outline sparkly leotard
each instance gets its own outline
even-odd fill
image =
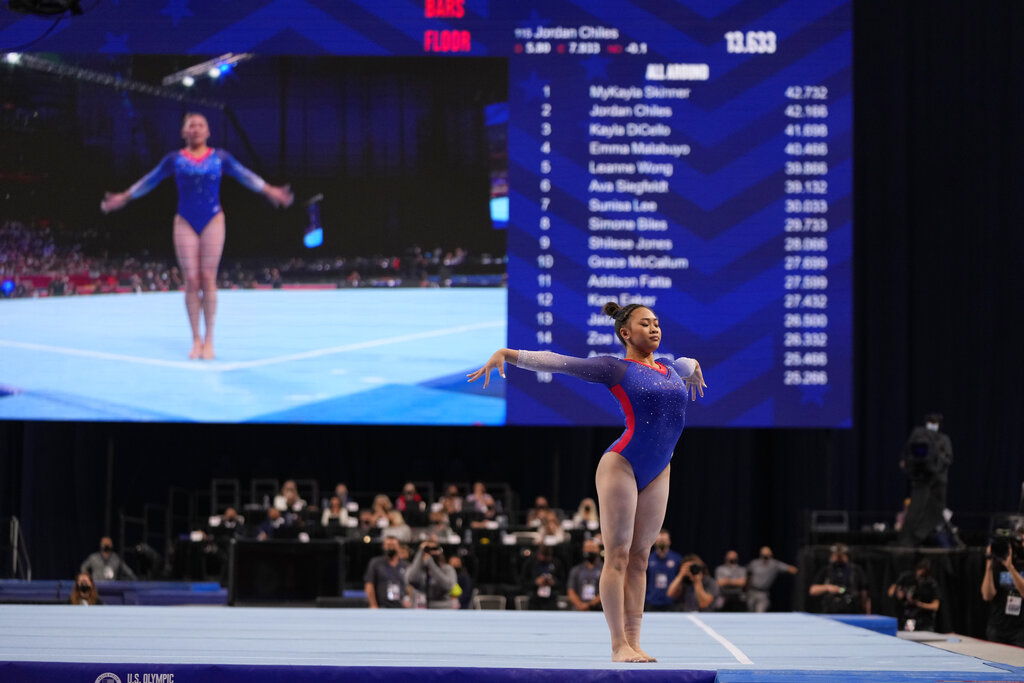
[[[229,153],[221,149],[208,148],[204,155],[197,157],[184,150],[170,153],[164,157],[156,168],[133,185],[128,191],[130,199],[137,199],[150,191],[166,178],[174,174],[178,189],[178,214],[188,222],[198,235],[214,216],[221,211],[219,196],[220,181],[224,173],[229,174],[246,187],[256,192],[262,191],[266,182],[257,175],[243,166]]]
[[[519,351],[517,366],[528,370],[563,373],[590,382],[605,384],[618,401],[625,420],[625,432],[607,450],[620,454],[632,464],[638,490],[642,490],[661,473],[670,462],[676,444],[684,428],[688,393],[683,379],[695,372],[696,360],[681,357],[674,362],[663,358],[657,361],[658,369],[633,361],[604,356],[583,359],[544,351]]]

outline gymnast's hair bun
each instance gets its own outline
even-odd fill
[[[616,302],[610,301],[603,305],[602,310],[604,313],[610,317],[615,318],[621,309],[621,308]]]

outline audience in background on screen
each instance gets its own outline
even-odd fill
[[[750,561],[747,567],[748,576],[747,593],[747,602],[748,610],[752,612],[767,612],[770,606],[770,591],[778,575],[784,572],[791,574],[797,574],[797,568],[774,558],[772,549],[766,545],[760,549],[758,558]]]
[[[274,538],[278,531],[287,525],[287,521],[284,517],[279,509],[275,507],[272,507],[267,510],[267,517],[260,525],[257,539],[261,541]]]
[[[327,508],[322,511],[321,518],[321,526],[326,527],[344,527],[348,525],[348,511],[344,506],[340,497],[335,495],[330,498]]]
[[[433,609],[452,609],[459,604],[452,593],[457,584],[456,570],[446,562],[443,550],[436,538],[429,538],[421,543],[417,552],[407,571],[407,578],[410,586],[414,591],[413,598],[415,606],[423,606]]]
[[[528,605],[530,610],[554,610],[558,608],[558,594],[564,584],[564,571],[560,561],[554,557],[550,546],[538,545],[534,549],[524,563],[521,572],[521,591],[529,597]]]
[[[284,513],[290,513],[294,514],[302,512],[307,507],[307,502],[299,496],[295,480],[287,480],[284,483],[279,494],[275,496],[273,503],[273,507]]]
[[[99,596],[94,582],[88,573],[82,572],[77,575],[75,582],[70,595],[69,603],[73,605],[102,605],[103,603]]]
[[[487,492],[483,482],[479,481],[473,483],[473,492],[466,496],[464,503],[468,511],[473,511],[478,513],[485,514],[489,507],[494,509],[495,505],[494,498]]]
[[[698,555],[692,553],[683,556],[678,573],[669,586],[666,594],[674,600],[673,611],[682,611],[686,612],[699,611],[713,611],[715,600],[719,593],[719,588],[717,582],[709,576],[708,568]]]
[[[599,528],[599,517],[597,509],[597,505],[593,498],[588,498],[583,499],[580,503],[576,512],[573,517],[573,523],[576,528],[580,528],[595,529]]]
[[[80,567],[80,572],[89,574],[94,583],[115,580],[136,580],[136,576],[132,569],[125,564],[120,556],[113,551],[113,543],[111,538],[105,536],[100,539],[100,550],[89,555]]]
[[[715,610],[729,612],[738,612],[747,611],[746,595],[745,591],[747,583],[747,569],[739,564],[738,553],[734,550],[728,550],[724,558],[724,562],[715,569],[714,577],[719,587],[719,595],[716,599]]]
[[[671,539],[669,532],[663,528],[658,535],[648,561],[645,606],[645,611],[669,611],[674,604],[674,600],[667,593],[669,586],[678,573],[678,568],[682,562],[682,556],[677,552],[670,549]]]
[[[601,603],[599,588],[600,578],[603,567],[599,543],[594,539],[586,539],[583,544],[583,561],[575,566],[570,571],[567,584],[567,597],[574,608],[579,611],[601,611]]]
[[[364,573],[364,588],[370,608],[400,608],[409,607],[411,603],[408,593],[407,574],[408,561],[400,556],[401,548],[398,540],[393,537],[385,537],[382,542],[382,554],[370,560]]]

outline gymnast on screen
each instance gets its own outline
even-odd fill
[[[535,372],[560,372],[589,382],[605,384],[619,402],[625,418],[626,432],[601,456],[596,473],[602,538],[606,555],[599,588],[603,609],[610,632],[613,661],[638,662],[656,661],[638,646],[646,588],[646,570],[651,548],[664,522],[669,488],[670,460],[685,423],[687,401],[704,395],[705,384],[699,363],[691,358],[656,359],[654,355],[661,342],[659,320],[649,308],[634,303],[621,308],[616,302],[605,303],[603,311],[615,320],[615,332],[626,351],[624,360],[610,356],[579,358],[542,351],[521,351],[502,349],[496,351],[482,368],[468,375],[470,382],[484,376],[486,388],[493,368],[504,378],[504,362]]]
[[[166,178],[173,175],[178,185],[178,207],[173,223],[173,241],[177,257],[184,276],[186,307],[194,344],[188,358],[214,359],[213,332],[217,301],[216,278],[225,240],[225,217],[219,201],[220,179],[226,172],[250,190],[264,194],[275,207],[288,207],[294,198],[289,186],[273,186],[242,165],[227,151],[206,146],[210,133],[207,119],[200,113],[187,113],[184,118],[182,136],[186,145],[184,149],[167,154],[157,167],[124,192],[106,194],[100,205],[104,214],[120,209],[130,201],[145,195]],[[200,312],[205,321],[205,336],[200,336]]]

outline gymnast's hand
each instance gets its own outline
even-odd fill
[[[279,186],[275,186],[267,184],[263,187],[263,192],[274,206],[279,208],[290,206],[294,200],[294,195],[291,190],[289,185]]]
[[[106,214],[123,208],[127,203],[129,199],[127,192],[117,193],[112,193],[106,192],[100,205],[101,211]]]
[[[493,354],[483,367],[476,371],[467,375],[469,382],[473,382],[483,376],[485,381],[484,388],[488,387],[490,374],[493,369],[497,369],[500,376],[504,379],[505,377],[504,364],[506,360],[506,349],[500,349]]]
[[[684,382],[691,395],[691,400],[696,400],[698,393],[700,397],[704,396],[704,389],[708,387],[704,381],[699,362],[696,362],[694,371],[689,377],[684,378]]]

